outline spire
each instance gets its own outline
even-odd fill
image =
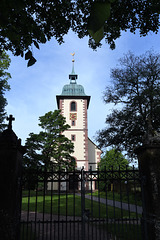
[[[75,63],[74,57],[75,53],[71,53],[72,57],[73,55],[72,64],[72,74],[75,74],[74,67],[74,61]]]
[[[78,77],[79,76],[75,73],[74,68],[74,64],[75,60],[74,57],[75,53],[71,53],[72,57],[73,57],[72,62],[72,71],[70,75],[69,74],[70,84],[76,84],[76,80]]]

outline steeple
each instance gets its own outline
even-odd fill
[[[76,80],[78,77],[79,76],[75,73],[74,68],[74,64],[75,60],[74,57],[75,53],[71,53],[72,57],[73,57],[72,62],[72,71],[70,75],[69,73],[70,84],[76,84]]]
[[[83,86],[79,84],[78,85],[76,79],[77,81],[78,76],[75,72],[74,67],[74,61],[75,63],[74,57],[75,53],[71,53],[72,57],[72,70],[71,74],[69,74],[70,83],[69,84],[65,84],[62,89],[62,93],[61,94],[56,96],[57,100],[58,109],[60,106],[60,101],[63,99],[80,99],[87,100],[87,108],[88,108],[90,100],[90,96],[86,95]]]

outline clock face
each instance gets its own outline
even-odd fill
[[[70,113],[70,120],[77,120],[77,113]]]

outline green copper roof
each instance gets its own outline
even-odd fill
[[[64,85],[63,89],[62,90],[62,94],[60,95],[71,96],[86,96],[85,91],[84,93],[84,89],[82,85],[78,85],[77,83],[72,83]]]
[[[84,87],[81,85],[77,84],[76,79],[77,81],[78,75],[75,73],[74,68],[74,61],[71,62],[73,62],[72,71],[70,75],[69,74],[70,84],[68,84],[64,85],[63,89],[62,90],[62,94],[60,95],[69,96],[86,96],[85,92],[84,91]]]

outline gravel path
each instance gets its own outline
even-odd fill
[[[137,206],[133,204],[123,203],[124,202],[115,201],[107,199],[107,205],[112,206],[125,210],[132,212],[137,212],[138,214],[142,214],[142,208],[141,206]],[[99,197],[92,196],[92,200],[95,201],[106,204],[106,199],[102,198],[97,198]],[[90,199],[91,199],[91,195],[85,195],[85,198]],[[77,194],[75,195],[81,196],[81,194]]]
[[[81,239],[88,240],[112,240],[115,238],[112,238],[111,234],[107,234],[107,231],[103,229],[101,227],[103,223],[100,224],[99,221],[92,223],[88,221],[85,222],[85,225],[82,226],[81,217],[76,217],[68,216],[67,219],[67,223],[66,221],[66,217],[64,216],[60,216],[40,213],[30,212],[28,215],[26,211],[22,211],[21,216],[21,220],[22,228],[23,230],[23,225],[27,227],[27,228],[36,232],[36,240],[83,240]],[[21,234],[27,236],[25,239],[29,240],[32,239],[30,235],[30,234],[29,230],[27,234],[27,232]],[[84,233],[83,237],[82,233]]]

